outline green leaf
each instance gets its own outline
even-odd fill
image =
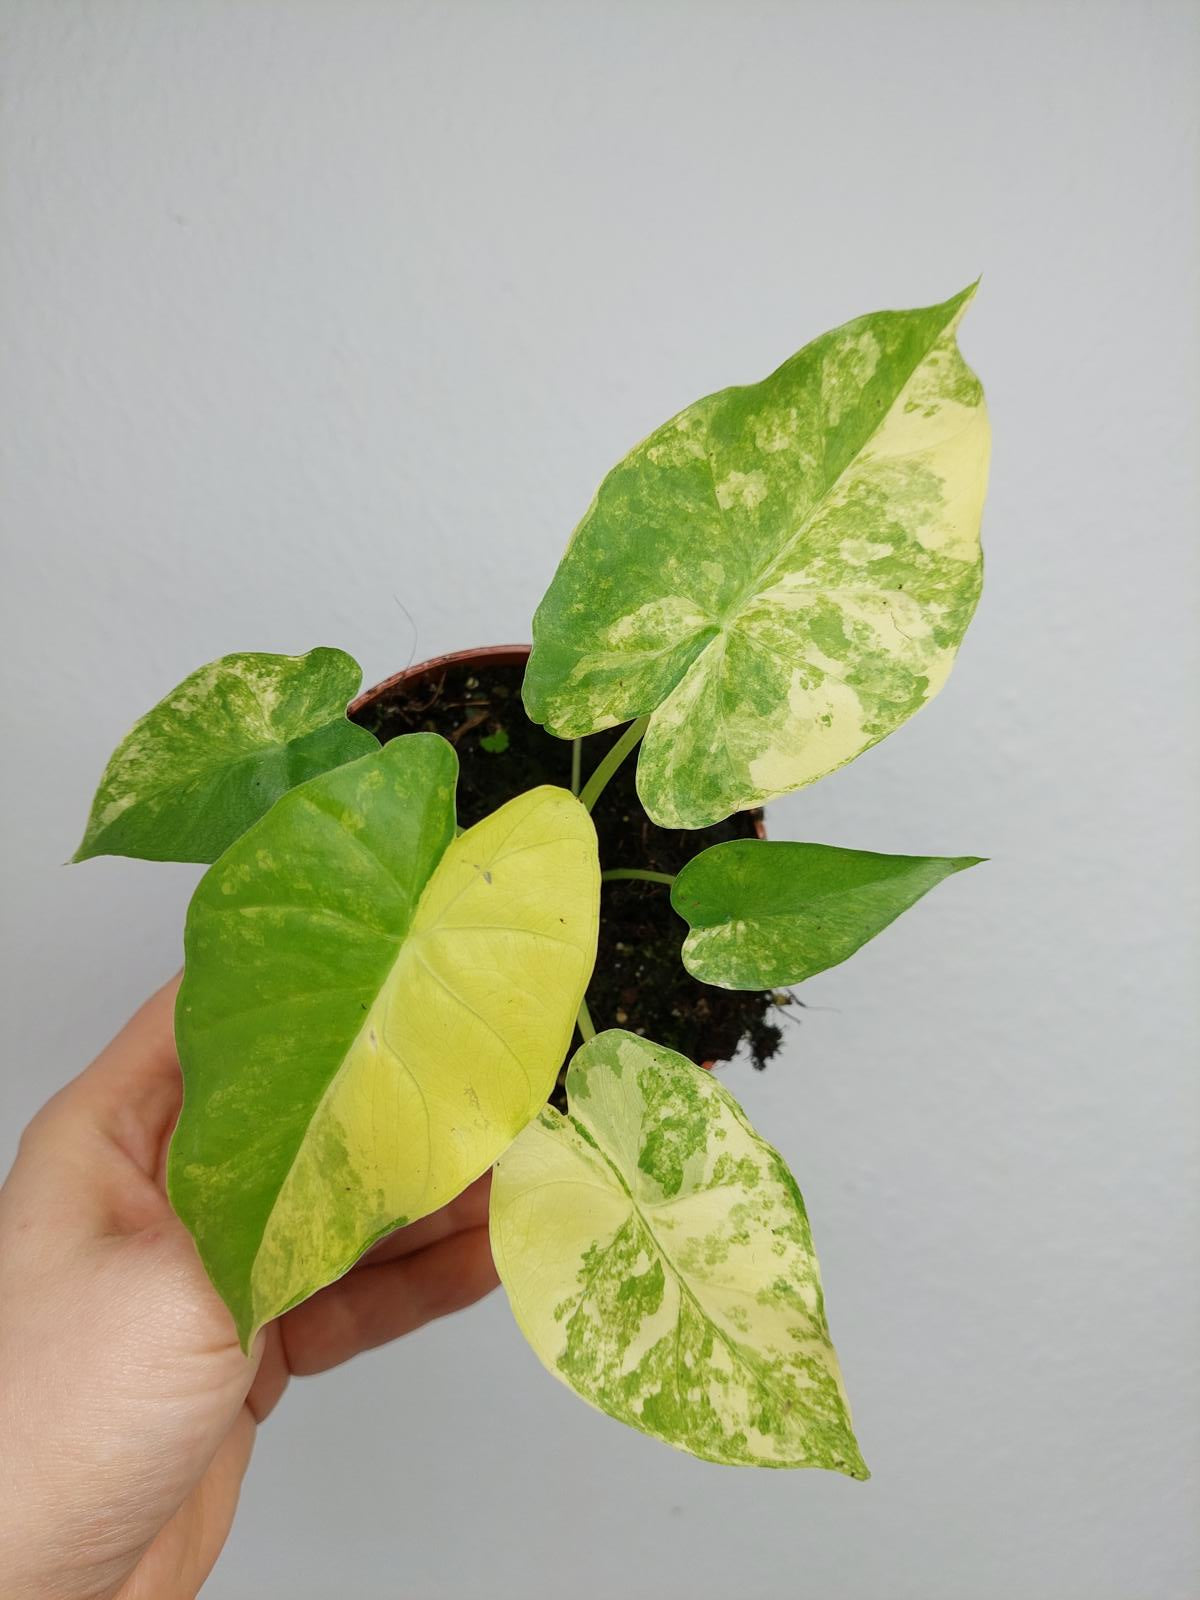
[[[346,706],[361,684],[361,669],[351,657],[336,649],[318,648],[300,656],[247,653],[224,656],[191,674],[137,723],[111,757],[94,799],[84,838],[73,859],[79,861],[105,854],[160,860],[211,862],[290,788],[379,747],[373,735],[346,720]]]
[[[958,353],[954,334],[973,287],[938,307],[867,315],[817,339],[760,384],[724,390],[696,403],[654,432],[608,475],[577,530],[537,613],[523,696],[531,718],[568,739],[652,713],[638,762],[638,791],[651,818],[661,826],[698,828],[818,779],[892,732],[942,687],[975,606],[981,583],[980,527],[990,437],[981,387]]]
[[[803,1201],[780,1155],[754,1132],[732,1097],[713,1077],[674,1052],[621,1030],[599,1033],[576,1053],[567,1075],[568,1116],[548,1107],[507,1151],[496,1166],[490,1203],[493,1255],[520,1327],[546,1368],[598,1409],[693,1455],[721,1463],[778,1467],[823,1467],[866,1478],[825,1317],[819,1271]]]
[[[502,727],[494,732],[480,737],[479,742],[480,748],[491,754],[502,754],[508,749],[510,741],[508,731]]]
[[[675,879],[671,897],[673,907],[690,926],[682,951],[683,965],[699,981],[729,989],[754,990],[798,983],[845,960],[945,878],[976,864],[983,858],[933,858],[886,855],[812,844],[777,841],[737,840],[714,845],[689,861]]]
[[[229,849],[202,879],[188,911],[185,972],[175,1023],[186,1094],[169,1161],[169,1192],[248,1348],[258,1327],[344,1272],[376,1238],[447,1203],[490,1164],[547,1100],[568,1045],[597,945],[599,874],[594,828],[577,798],[548,786],[524,793],[455,839],[456,754],[441,737],[419,732],[294,790]]]

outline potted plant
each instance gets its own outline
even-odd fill
[[[379,1237],[438,1208],[492,1167],[491,1240],[517,1322],[547,1368],[596,1408],[713,1462],[780,1467],[821,1466],[865,1478],[826,1318],[809,1224],[794,1177],[703,1063],[746,1041],[762,1060],[771,1050],[769,1010],[779,992],[845,959],[937,883],[977,858],[903,857],[764,837],[759,807],[849,762],[916,712],[944,682],[977,600],[989,433],[981,389],[955,342],[973,287],[936,307],[868,315],[818,338],[762,382],[709,395],[657,429],[610,472],[576,530],[534,618],[533,644],[440,658],[358,697],[360,669],[340,650],[226,656],[191,675],[138,722],[107,765],[76,860],[103,853],[210,863],[190,903],[175,1027],[186,1095],[169,1156],[168,1191],[247,1347],[260,1327],[340,1275]]]

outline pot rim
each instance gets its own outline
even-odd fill
[[[367,689],[362,690],[347,708],[347,716],[351,717],[383,695],[404,684],[417,681],[441,669],[471,662],[490,662],[502,665],[515,665],[527,659],[532,650],[532,644],[515,643],[469,648],[446,653],[410,665]]]

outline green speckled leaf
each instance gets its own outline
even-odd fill
[[[981,387],[958,353],[955,332],[972,288],[939,307],[868,315],[821,336],[758,385],[726,389],[696,403],[654,432],[608,475],[578,528],[536,615],[524,700],[532,718],[566,739],[652,713],[638,763],[638,791],[651,818],[662,826],[698,828],[824,776],[893,731],[941,688],[975,607],[981,583],[980,527],[990,437]]]
[[[580,802],[564,790],[544,786],[521,795],[455,839],[456,755],[445,739],[421,733],[395,739],[382,749],[292,791],[226,852],[202,879],[188,911],[185,972],[175,1022],[186,1097],[169,1156],[169,1192],[247,1346],[261,1325],[343,1273],[377,1237],[444,1205],[487,1167],[548,1100],[596,954],[599,886],[595,831]]]
[[[785,841],[738,840],[720,843],[700,853],[685,865],[672,886],[672,906],[691,928],[683,947],[683,966],[700,981],[729,989],[756,990],[797,983],[845,960],[946,877],[978,863],[981,858],[931,858],[888,855]]]
[[[500,1159],[492,1182],[491,1231],[494,1258],[520,1327],[547,1369],[599,1410],[696,1456],[726,1464],[826,1468],[866,1478],[825,1317],[818,1266],[802,1198],[780,1155],[754,1132],[730,1094],[713,1077],[679,1055],[622,1030],[601,1033],[578,1050],[567,1073],[568,1116],[547,1108]]]
[[[300,656],[247,653],[227,655],[194,672],[136,723],[109,761],[96,794],[83,840],[74,861],[105,854],[160,860],[212,862],[283,794],[298,784],[378,748],[375,736],[346,720],[346,706],[361,685],[361,669],[351,657],[336,649],[318,648]]]

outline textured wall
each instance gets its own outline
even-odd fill
[[[783,1060],[763,1077],[735,1067],[728,1081],[795,1166],[809,1201],[871,1481],[732,1472],[681,1458],[592,1414],[541,1373],[499,1300],[296,1391],[266,1429],[213,1600],[470,1599],[817,1596],[865,1600],[1185,1600],[1197,1585],[1196,1193],[1194,707],[1196,560],[1196,18],[1187,4],[538,4],[6,2],[2,299],[5,752],[2,1157],[27,1116],[176,964],[192,870],[104,860],[66,871],[100,764],[132,718],[195,665],[230,649],[345,645],[376,679],[418,653],[521,636],[566,535],[605,469],[654,423],[710,388],[759,376],[812,334],[869,308],[926,303],[985,273],[962,343],[987,383],[996,437],[986,597],[951,684],[930,710],[856,764],[773,809],[776,834],[886,850],[987,854],[992,863],[948,884],[846,966],[813,981]]]

